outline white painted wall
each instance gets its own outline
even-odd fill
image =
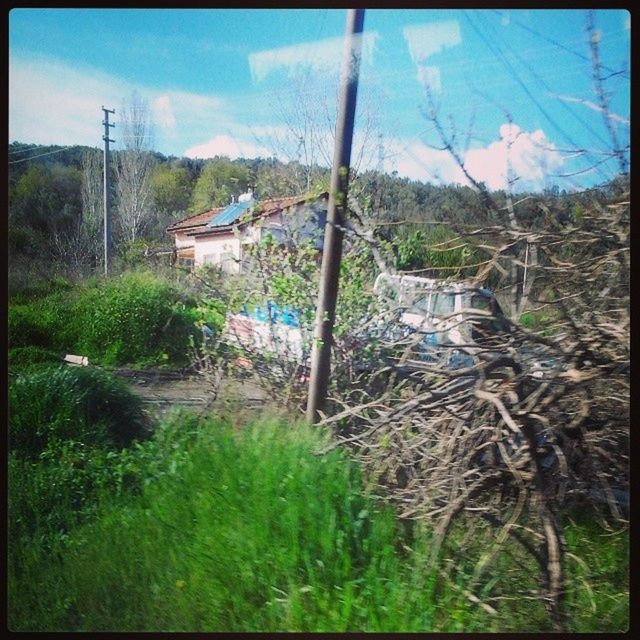
[[[219,266],[223,266],[223,257],[226,253],[231,255],[236,260],[224,263],[224,269],[230,272],[236,273],[240,271],[240,264],[234,261],[241,259],[241,249],[240,240],[231,232],[209,236],[203,236],[196,237],[195,248],[195,265],[200,266],[206,264],[214,264]]]
[[[193,236],[188,236],[183,232],[178,232],[173,235],[175,235],[175,245],[177,249],[182,249],[186,248],[193,247],[195,243]]]
[[[313,213],[326,215],[327,205],[326,200],[307,205],[300,205],[283,213],[279,212],[235,232],[231,231],[219,234],[190,236],[183,232],[175,233],[176,249],[194,247],[195,266],[200,266],[209,263],[219,265],[229,272],[238,273],[241,268],[240,263],[235,261],[243,258],[242,246],[260,242],[269,232],[277,243],[291,241],[298,242],[313,237],[318,238],[323,229],[323,222],[326,218],[321,218],[320,229],[317,221],[313,219]],[[222,264],[224,254],[231,254],[235,260]],[[317,243],[318,250],[323,247],[320,239]]]

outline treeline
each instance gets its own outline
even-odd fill
[[[131,167],[132,151],[125,150],[112,153],[114,237],[116,253],[124,263],[134,263],[149,255],[149,249],[171,248],[165,228],[181,218],[227,204],[251,186],[262,199],[328,189],[330,169],[317,166],[308,167],[296,162],[283,163],[275,158],[231,160],[220,156],[208,160],[169,156],[150,151],[137,152],[142,165]],[[53,268],[85,275],[98,269],[101,260],[102,242],[102,153],[100,149],[83,146],[70,147],[31,145],[15,142],[9,145],[9,189],[8,240],[11,272],[25,272],[41,266],[48,273]],[[482,195],[470,187],[456,185],[440,186],[367,170],[352,178],[352,191],[361,203],[368,222],[376,225],[378,238],[394,244],[399,269],[419,269],[437,257],[428,248],[456,234],[448,232],[449,226],[483,226],[507,222],[508,196],[504,191],[491,193],[495,207],[487,207]],[[593,201],[594,193],[568,194],[555,188],[540,194],[520,194],[517,209],[518,223],[525,228],[543,228],[572,221],[581,215],[585,203]],[[595,191],[605,199],[616,186],[615,182]],[[129,184],[132,175],[143,175],[138,184]]]

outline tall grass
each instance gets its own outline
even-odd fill
[[[140,399],[131,392],[125,383],[98,369],[53,364],[30,367],[17,377],[9,388],[9,447],[24,457],[35,458],[51,444],[76,442],[88,447],[119,448],[129,445],[134,439],[148,435],[147,422]]]
[[[471,564],[465,565],[466,555],[483,546],[462,528],[456,537],[461,567],[454,584],[425,569],[430,533],[417,528],[413,535],[400,526],[392,511],[363,492],[358,467],[338,450],[322,457],[313,454],[325,442],[322,431],[263,420],[241,430],[217,419],[201,421],[187,414],[172,414],[160,425],[152,440],[134,445],[125,458],[111,459],[116,469],[126,468],[134,478],[137,491],[102,497],[100,509],[90,522],[77,527],[45,554],[35,546],[14,545],[9,577],[10,627],[15,630],[154,631],[524,631],[547,630],[543,609],[529,600],[511,600],[494,616],[470,603],[463,591],[471,585]],[[585,592],[573,587],[569,596],[574,629],[617,630],[624,626],[624,576],[599,571],[588,554],[597,553],[596,531],[591,532],[593,543],[584,561],[591,570],[581,576],[591,584],[605,583],[611,597],[594,596],[595,604],[584,614]],[[495,567],[481,587],[490,590],[502,572],[505,592],[513,582],[514,564]],[[606,564],[610,568],[624,564],[624,535],[619,536]],[[576,523],[571,547],[576,556],[583,555],[585,529]],[[607,618],[608,607],[613,601],[618,609]],[[525,573],[525,583],[536,581]]]
[[[402,547],[403,538],[392,513],[361,493],[357,468],[338,452],[319,458],[312,453],[322,436],[306,428],[266,422],[236,433],[228,424],[211,421],[192,428],[164,434],[139,449],[164,448],[164,473],[146,486],[142,497],[106,507],[98,520],[77,530],[58,558],[32,558],[29,571],[39,576],[34,583],[14,575],[10,581],[11,625],[14,629],[153,630],[321,630],[429,628],[429,589],[414,589],[408,598],[406,584],[417,579]]]
[[[194,324],[199,320],[207,321],[214,330],[223,320],[224,315],[218,307],[215,314],[198,308],[196,299],[186,295],[171,282],[145,271],[135,271],[111,279],[95,278],[75,287],[52,283],[49,291],[41,284],[13,295],[9,309],[9,343],[12,351],[22,348],[22,353],[12,353],[12,368],[42,360],[44,352],[57,354],[76,353],[87,356],[91,362],[107,366],[134,365],[138,366],[161,365],[183,366],[187,364],[190,339],[197,339],[199,334]],[[217,301],[211,301],[210,306],[215,306]]]

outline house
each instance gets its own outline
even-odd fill
[[[166,231],[175,237],[176,260],[182,264],[194,266],[213,264],[230,273],[241,271],[245,259],[248,246],[258,243],[269,235],[279,244],[290,244],[315,237],[317,249],[322,250],[322,233],[326,222],[328,199],[327,191],[318,196],[294,196],[258,201],[250,190],[228,206],[218,208],[186,218],[168,227]]]

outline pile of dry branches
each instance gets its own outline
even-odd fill
[[[534,284],[530,289],[532,309],[547,320],[539,331],[531,331],[514,322],[500,340],[484,342],[473,367],[454,369],[420,361],[407,340],[396,345],[405,365],[414,356],[412,376],[401,380],[392,375],[382,393],[359,394],[359,403],[354,407],[353,395],[334,393],[334,401],[343,409],[323,422],[336,426],[337,442],[354,449],[383,494],[398,504],[401,517],[428,521],[437,531],[432,551],[433,562],[441,555],[442,544],[458,515],[476,516],[493,527],[492,548],[475,569],[478,578],[509,536],[538,562],[542,579],[541,595],[557,628],[562,628],[563,566],[564,545],[559,514],[573,506],[586,504],[602,511],[604,506],[615,518],[625,518],[628,498],[629,378],[629,202],[626,195],[606,204],[595,202],[579,221],[549,230],[524,231],[512,225],[472,231],[467,237],[486,238],[487,264],[505,274],[513,273],[508,264],[523,272],[523,245],[535,246],[536,264],[527,266]],[[490,594],[482,605],[491,608]],[[488,268],[478,275],[487,277]]]

